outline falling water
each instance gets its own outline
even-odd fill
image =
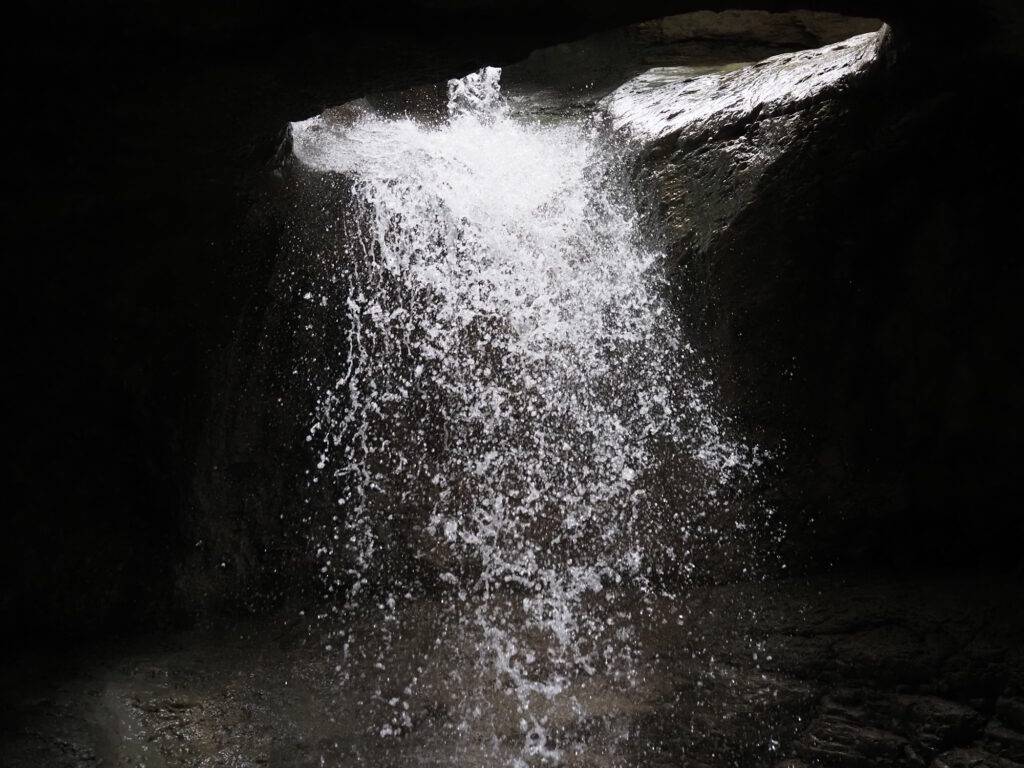
[[[470,648],[446,679],[458,704],[448,738],[468,742],[499,731],[503,711],[514,712],[511,742],[476,745],[497,764],[556,763],[587,750],[586,736],[558,733],[558,711],[582,720],[594,706],[585,693],[588,678],[620,691],[639,684],[639,644],[630,617],[647,601],[675,591],[701,568],[698,553],[723,546],[740,522],[722,523],[737,478],[756,464],[756,454],[728,436],[713,406],[712,391],[667,299],[662,254],[643,231],[628,180],[628,146],[613,136],[599,116],[541,122],[516,112],[500,92],[500,70],[489,68],[448,84],[447,114],[436,119],[384,116],[356,103],[339,119],[319,118],[293,125],[294,153],[306,166],[344,180],[345,194],[334,213],[345,241],[319,300],[336,308],[346,350],[332,386],[322,391],[308,441],[318,449],[316,482],[329,489],[334,508],[317,544],[325,588],[334,600],[332,646],[341,686],[377,674],[372,729],[384,741],[412,729],[411,701],[430,675],[425,663],[400,666],[396,649],[412,631],[403,606],[436,601],[436,642]]]

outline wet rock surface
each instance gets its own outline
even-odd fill
[[[577,706],[550,714],[550,730],[566,749],[562,765],[848,767],[1012,768],[1021,764],[1024,653],[1020,582],[949,577],[868,579],[851,577],[699,589],[680,600],[663,600],[645,617],[638,617],[639,676],[628,687],[582,673],[572,688]],[[440,625],[437,605],[427,599],[416,609],[415,632],[397,641],[394,665],[385,673],[341,684],[317,626],[298,616],[142,640],[114,651],[80,655],[73,670],[47,670],[47,656],[5,670],[1,757],[4,766],[185,765],[485,765],[495,761],[491,738],[515,744],[522,738],[511,701],[492,688],[493,733],[461,732],[459,715],[476,652]],[[413,667],[420,670],[409,702],[409,726],[399,735],[381,737],[377,714]]]
[[[542,107],[550,108],[560,102],[584,102],[590,107],[626,81],[655,67],[684,65],[698,69],[760,60],[780,53],[822,46],[876,30],[882,25],[878,19],[799,10],[786,12],[728,11],[699,11],[674,15],[600,32],[582,39],[538,49],[522,60],[503,68],[503,81],[513,89],[526,86],[543,97]]]
[[[734,158],[738,176],[750,163],[742,163],[742,157],[753,155],[759,161],[751,171],[768,170],[785,147],[768,144],[756,132],[757,124],[788,116],[807,123],[805,112],[813,104],[833,100],[876,67],[883,66],[878,60],[890,34],[887,28],[856,36],[828,46],[773,57],[754,63],[733,63],[711,72],[685,67],[655,67],[625,83],[603,102],[616,129],[625,131],[645,145],[648,156],[639,162],[643,172],[655,175],[651,182],[662,195],[675,199],[677,206],[666,205],[673,213],[699,215],[709,218],[740,211],[750,202],[749,195],[740,195],[732,212],[721,211],[721,206],[694,203],[678,189],[671,191],[664,188],[669,184],[688,184],[678,168],[662,168],[658,162],[671,152],[677,163],[684,163],[691,151],[701,147],[702,153]],[[724,197],[733,197],[741,185],[729,177],[706,184]],[[668,236],[672,242],[691,234],[684,222],[673,222]],[[722,228],[729,220],[721,219],[701,227],[705,251],[710,231]]]
[[[960,535],[957,559],[983,550],[1012,569],[1023,534],[1017,521],[1002,516],[1016,435],[1008,426],[1017,407],[1003,400],[995,406],[984,382],[1001,370],[1001,347],[984,341],[1002,334],[1021,335],[1010,297],[998,290],[978,294],[977,264],[967,254],[984,252],[1013,215],[990,183],[965,183],[959,174],[978,168],[1001,178],[1020,166],[1020,148],[1005,135],[984,147],[950,138],[998,93],[973,83],[969,71],[955,74],[938,90],[906,77],[895,30],[744,66],[716,69],[656,68],[632,80],[603,101],[614,125],[645,146],[636,177],[653,194],[653,227],[664,227],[678,305],[702,351],[706,351],[729,408],[767,445],[780,447],[780,480],[771,491],[795,530],[808,532],[796,546],[802,562],[942,560],[950,557],[945,538]],[[976,525],[962,527],[956,500],[990,498]],[[1005,279],[1016,280],[1016,267],[994,266]],[[997,530],[1000,543],[980,544]],[[1021,106],[1013,100],[1005,107],[1016,114]],[[892,535],[874,536],[883,526]]]

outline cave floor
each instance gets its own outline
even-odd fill
[[[394,667],[340,681],[323,633],[303,617],[246,622],[232,627],[142,638],[124,646],[80,653],[71,668],[55,669],[44,653],[32,659],[9,659],[3,671],[3,714],[0,720],[0,764],[13,768],[25,766],[430,766],[553,765],[580,766],[929,766],[933,768],[1007,768],[1024,763],[1024,590],[1019,580],[929,577],[861,578],[847,576],[693,589],[684,600],[654,599],[634,617],[637,641],[636,674],[626,681],[581,671],[563,696],[543,709],[544,733],[531,735],[514,694],[474,677],[473,653],[441,626],[443,612],[429,600],[419,601],[401,636],[390,639]],[[467,720],[465,713],[483,708],[488,715]],[[397,690],[412,678],[415,690]]]

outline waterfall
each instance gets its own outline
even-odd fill
[[[335,214],[345,242],[318,299],[335,307],[348,352],[335,362],[335,384],[321,392],[308,439],[318,452],[316,481],[329,488],[335,508],[317,546],[325,588],[333,599],[340,684],[373,668],[392,683],[394,696],[381,689],[374,730],[383,739],[398,737],[413,727],[409,701],[427,674],[414,664],[405,682],[392,679],[393,649],[405,633],[403,606],[434,598],[443,623],[472,647],[471,672],[456,672],[460,707],[451,738],[497,726],[499,701],[515,713],[515,744],[483,747],[510,764],[562,760],[568,751],[586,749],[585,739],[557,733],[556,712],[567,707],[580,716],[589,706],[580,686],[595,676],[620,689],[636,685],[639,644],[628,616],[647,600],[673,591],[699,568],[698,549],[719,546],[733,534],[718,519],[736,479],[757,463],[756,453],[735,439],[715,411],[711,388],[666,296],[663,254],[643,227],[629,180],[629,149],[598,116],[542,121],[519,113],[501,91],[499,69],[489,68],[448,84],[447,112],[437,118],[383,115],[357,102],[339,119],[321,117],[293,125],[294,153],[307,168],[343,179],[346,192]]]

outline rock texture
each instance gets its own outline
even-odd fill
[[[653,68],[621,86],[603,102],[615,129],[626,132],[645,147],[638,165],[641,172],[655,177],[642,180],[656,188],[663,198],[666,215],[699,217],[712,220],[697,227],[670,219],[667,237],[674,241],[697,234],[705,251],[712,231],[719,229],[753,202],[748,190],[757,187],[740,174],[752,174],[769,169],[789,147],[785,141],[767,142],[757,135],[755,123],[788,118],[794,123],[806,117],[803,113],[813,105],[837,99],[844,91],[864,79],[877,64],[889,34],[887,30],[876,30],[824,47],[774,57],[752,64],[734,64],[708,74],[685,66]],[[730,177],[704,180],[704,186],[724,198],[738,198],[730,211],[713,204],[702,205],[685,195],[685,168],[663,168],[657,163],[671,152],[680,163],[697,148],[726,161],[734,157],[735,172]],[[752,154],[759,163],[743,162]]]
[[[757,61],[781,53],[832,44],[859,34],[877,31],[880,25],[878,19],[843,15],[839,13],[804,11],[774,12],[773,11],[701,11],[667,16],[649,21],[602,31],[586,38],[539,49],[503,70],[503,82],[507,88],[524,81],[534,88],[548,86],[546,98],[584,93],[592,98],[604,96],[630,78],[656,66],[684,64],[699,67]]]
[[[1020,168],[1020,147],[1006,134],[984,144],[958,139],[980,108],[1001,98],[989,88],[948,81],[938,93],[904,77],[896,36],[868,36],[820,49],[776,57],[752,66],[712,73],[662,67],[632,80],[605,101],[614,124],[645,145],[636,176],[655,194],[655,220],[665,228],[679,306],[711,359],[730,409],[781,458],[782,478],[774,490],[794,537],[794,558],[802,563],[879,558],[899,562],[970,559],[985,550],[987,560],[1015,567],[1023,536],[1019,520],[1001,514],[1013,490],[1005,483],[1017,440],[1017,405],[992,390],[992,380],[1019,381],[1003,362],[1001,341],[1022,338],[1010,295],[997,288],[978,292],[982,273],[1015,283],[1019,270],[999,260],[980,266],[1014,217],[1014,204],[979,177]],[[965,527],[957,505],[982,503],[986,510]],[[1001,106],[1019,114],[1019,102]],[[943,542],[958,538],[955,553]]]
[[[564,766],[602,766],[613,753],[624,766],[734,766],[738,768],[962,768],[1016,768],[1024,735],[1024,649],[1013,641],[1021,636],[1020,582],[933,576],[885,580],[853,577],[738,585],[694,592],[681,603],[664,601],[634,625],[642,653],[635,664],[643,673],[626,695],[599,675],[579,681],[589,718],[571,710],[552,716],[551,729],[567,741],[586,738],[592,749],[567,757]],[[479,652],[450,628],[444,643],[434,644],[441,612],[429,599],[412,608],[422,615],[401,625],[414,629],[396,641],[389,664],[390,688],[420,664],[415,690],[408,698],[411,725],[398,737],[382,737],[374,715],[380,679],[352,680],[346,689],[335,679],[317,627],[295,612],[273,621],[235,623],[229,630],[164,636],[77,657],[73,669],[46,671],[40,682],[39,660],[28,659],[3,678],[0,761],[11,768],[45,765],[66,768],[101,765],[353,765],[493,765],[499,761],[477,755],[466,744],[521,740],[514,711],[461,742],[459,707]],[[444,682],[453,670],[463,676],[459,685]],[[500,709],[503,693],[488,686]]]

